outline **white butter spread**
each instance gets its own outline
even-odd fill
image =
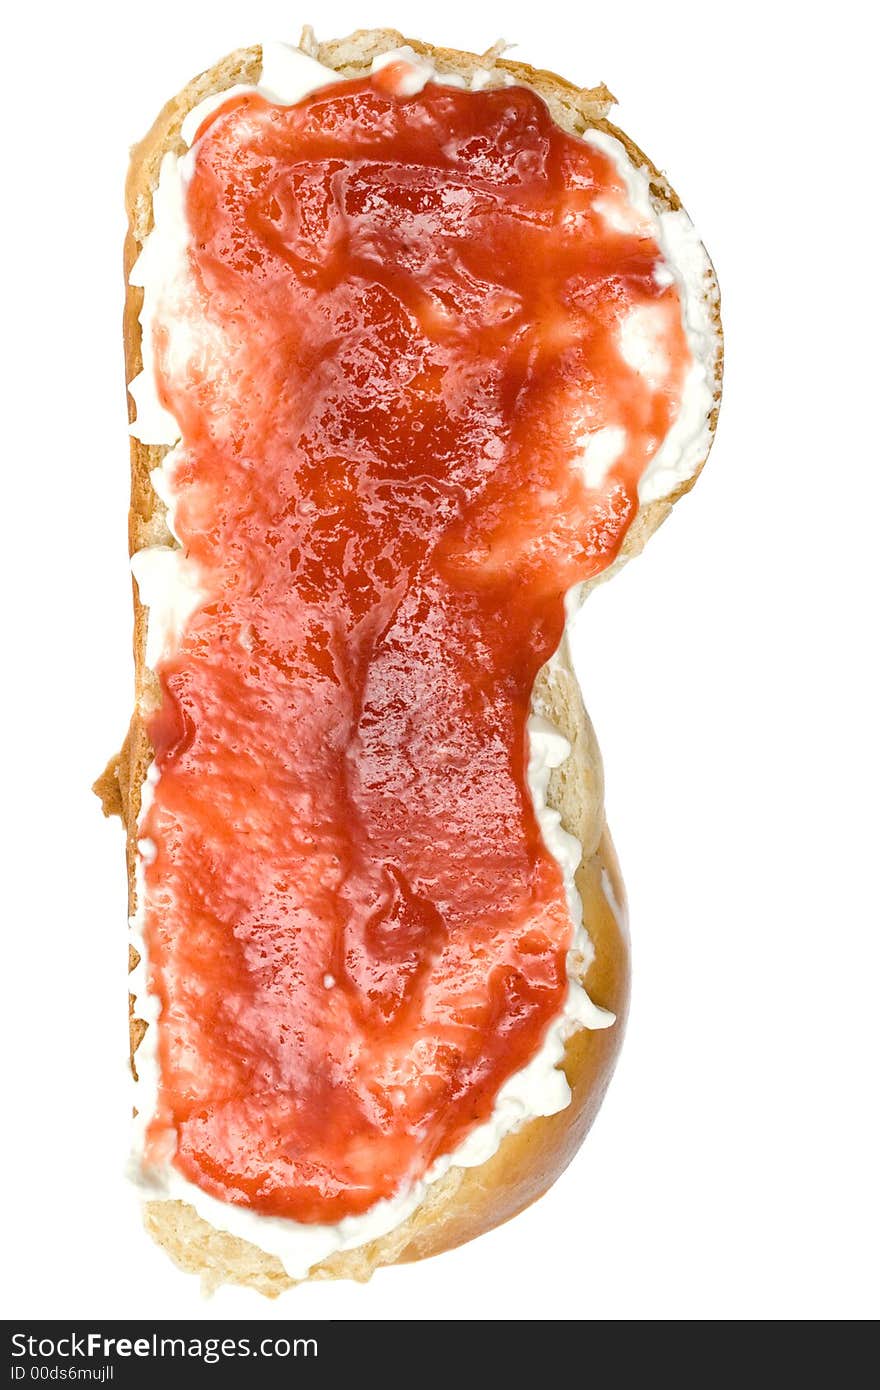
[[[168,546],[154,546],[137,551],[132,557],[131,568],[137,584],[141,601],[149,610],[146,646],[146,662],[151,669],[155,669],[160,659],[172,650],[189,617],[202,600],[196,572],[181,548]]]
[[[568,1105],[571,1091],[560,1066],[567,1038],[579,1027],[604,1028],[614,1017],[594,1005],[579,982],[594,955],[574,877],[581,858],[581,843],[562,828],[560,814],[546,805],[550,773],[572,754],[568,740],[543,716],[533,713],[528,722],[529,748],[528,781],[543,839],[560,866],[575,934],[569,956],[569,986],[564,1005],[530,1062],[501,1086],[490,1121],[476,1128],[456,1151],[438,1159],[419,1183],[363,1213],[330,1225],[315,1225],[256,1214],[246,1208],[217,1201],[189,1182],[169,1163],[146,1172],[142,1166],[143,1128],[154,1111],[158,1080],[155,1042],[159,1005],[147,987],[148,965],[142,934],[145,893],[143,865],[154,861],[158,846],[141,836],[136,871],[137,912],[131,921],[133,943],[142,959],[130,978],[139,1013],[150,1025],[136,1054],[138,1119],[132,1171],[145,1196],[178,1198],[191,1204],[205,1220],[278,1256],[291,1277],[299,1278],[332,1253],[361,1245],[394,1229],[419,1206],[431,1186],[451,1168],[479,1166],[494,1154],[504,1137],[531,1118],[557,1113]],[[669,275],[679,284],[687,332],[694,358],[678,420],[641,481],[642,501],[667,494],[697,468],[708,448],[715,338],[702,295],[708,260],[684,214],[658,213],[652,205],[646,172],[633,168],[619,141],[591,132],[585,137],[609,154],[624,177],[634,215],[646,221],[663,249]],[[144,444],[175,445],[180,437],[176,422],[157,397],[152,340],[153,322],[185,301],[188,235],[184,194],[192,169],[192,151],[181,157],[165,154],[154,199],[154,226],[131,273],[131,283],[145,288],[141,317],[144,371],[129,386],[138,412],[132,431]],[[198,584],[183,550],[168,546],[140,550],[131,561],[142,601],[149,609],[146,662],[152,667],[170,649],[199,600]],[[279,43],[264,44],[259,92],[272,101],[290,105],[317,88],[341,79],[301,50]],[[599,484],[623,448],[622,430],[604,429],[584,439],[584,469]],[[397,59],[409,63],[405,94],[416,94],[429,79],[464,87],[462,77],[437,73],[433,64],[407,49],[374,59],[374,71]],[[174,536],[174,448],[151,475],[154,489],[169,509],[168,524]],[[191,143],[207,116],[243,88],[234,87],[201,103],[184,120],[183,140]],[[639,323],[630,325],[631,349],[652,373],[659,369]],[[158,777],[154,764],[142,789],[141,822],[147,813]],[[182,344],[174,346],[174,370],[185,370],[188,354],[199,349],[186,341],[185,329]],[[502,78],[488,66],[475,72],[471,85],[476,90]],[[323,983],[330,990],[336,982],[327,974]],[[608,216],[621,216],[616,204]]]
[[[393,50],[377,56],[372,60],[371,71],[376,73],[396,62],[405,63],[405,68],[396,87],[397,95],[404,97],[414,96],[422,90],[429,80],[437,80],[438,76],[433,63],[420,59],[412,48],[405,45],[397,50]],[[464,87],[464,80],[458,77],[458,82]]]
[[[621,426],[606,426],[593,430],[578,441],[583,449],[582,466],[587,487],[598,490],[602,485],[611,468],[623,454],[626,443],[626,432]]]
[[[642,476],[638,488],[641,505],[672,495],[683,482],[691,479],[707,455],[711,441],[710,417],[713,409],[718,338],[706,293],[707,279],[712,273],[710,260],[686,212],[658,208],[652,196],[647,169],[634,167],[621,142],[603,131],[588,130],[582,138],[611,158],[621,176],[629,203],[637,218],[641,218],[661,249],[662,259],[657,283],[677,283],[685,331],[692,358],[685,380],[679,411],[668,434]],[[622,348],[628,363],[654,382],[664,365],[657,361],[658,345],[649,320],[637,306],[622,327]],[[596,208],[617,226],[616,203],[613,209],[603,200],[597,200]]]

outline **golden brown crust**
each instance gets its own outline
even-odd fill
[[[565,651],[539,676],[534,702],[572,741],[573,756],[552,776],[547,801],[560,812],[563,825],[581,840],[585,856],[576,878],[595,955],[584,980],[591,999],[618,1015],[610,1030],[578,1030],[567,1043],[563,1066],[572,1089],[572,1103],[558,1115],[533,1120],[503,1140],[495,1156],[479,1168],[450,1170],[408,1220],[386,1236],[357,1249],[331,1256],[312,1270],[310,1278],[367,1278],[380,1265],[423,1258],[456,1246],[508,1219],[542,1194],[569,1163],[598,1109],[620,1047],[628,998],[629,956],[619,870],[604,821],[601,760]],[[668,209],[681,206],[669,184],[637,147],[605,118],[613,100],[607,88],[580,89],[563,78],[490,53],[482,56],[433,47],[385,30],[363,32],[309,48],[319,61],[348,77],[367,71],[375,55],[406,43],[442,70],[467,74],[488,64],[539,92],[561,126],[579,134],[592,127],[620,138],[634,163],[649,170],[655,197]],[[181,152],[180,127],[185,115],[205,97],[237,83],[257,83],[261,66],[260,48],[239,49],[193,81],[164,107],[146,138],[133,149],[125,196],[129,225],[125,246],[126,298],[124,324],[127,383],[142,370],[139,314],[143,292],[128,285],[128,274],[152,225],[152,197],[165,151]],[[151,1200],[145,1207],[146,1228],[182,1268],[199,1273],[208,1288],[225,1281],[245,1284],[272,1298],[292,1284],[279,1260],[250,1243],[211,1227],[187,1203]],[[136,708],[124,746],[95,784],[106,814],[120,813],[127,831],[130,912],[134,912],[136,833],[142,787],[152,754],[144,723],[159,694],[145,658],[146,614],[134,585]],[[167,451],[131,438],[130,553],[148,545],[173,543],[148,475]],[[680,496],[692,486],[696,474],[670,496],[641,509],[613,569],[640,549]],[[716,418],[721,384],[721,340],[717,286],[712,278],[705,287],[718,327]],[[132,1067],[146,1026],[129,1008]]]

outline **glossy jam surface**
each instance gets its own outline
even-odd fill
[[[157,384],[183,435],[173,479],[176,529],[198,576],[204,599],[159,667],[163,702],[150,727],[160,780],[141,831],[158,849],[146,870],[145,925],[153,988],[161,1003],[159,1104],[148,1133],[148,1159],[167,1158],[212,1196],[301,1221],[336,1222],[407,1186],[490,1116],[499,1086],[533,1056],[563,1003],[572,930],[559,866],[542,841],[527,785],[526,721],[535,676],[562,637],[564,591],[613,559],[636,507],[637,481],[674,419],[689,358],[676,289],[660,285],[657,245],[631,210],[613,164],[599,151],[557,129],[540,99],[520,87],[475,93],[431,85],[407,100],[366,79],[330,87],[287,109],[250,95],[231,101],[203,127],[186,200],[191,233],[189,284],[156,325]],[[647,322],[654,353],[649,371],[631,366],[624,325]],[[607,479],[584,461],[588,440],[599,441],[611,461]]]

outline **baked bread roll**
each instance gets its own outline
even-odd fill
[[[146,1191],[146,1228],[182,1269],[198,1273],[208,1289],[229,1280],[274,1296],[304,1277],[366,1279],[380,1265],[421,1259],[459,1245],[510,1218],[545,1192],[576,1152],[600,1104],[620,1046],[627,1009],[629,965],[623,889],[605,821],[600,753],[573,674],[565,635],[538,673],[531,695],[528,727],[533,759],[543,738],[546,757],[528,782],[546,841],[555,825],[580,845],[580,863],[570,868],[583,919],[566,955],[570,996],[585,1000],[563,1017],[561,1002],[550,1030],[531,1039],[530,1062],[554,1039],[544,1070],[562,1070],[571,1096],[532,1108],[520,1098],[492,1111],[496,1132],[481,1162],[479,1141],[465,1164],[460,1146],[415,1169],[370,1225],[377,1203],[323,1223],[317,1198],[306,1220],[291,1220],[261,1197],[246,1201],[244,1178],[231,1197],[215,1174],[217,1147],[198,1182],[172,1172],[171,1157],[144,1162],[144,1135],[133,1166]],[[161,177],[173,180],[191,142],[199,143],[224,98],[256,87],[287,104],[295,98],[281,90],[292,50],[267,45],[235,52],[193,81],[163,109],[149,134],[133,151],[127,190],[125,348],[132,420],[130,542],[134,574],[136,704],[127,739],[96,785],[107,814],[120,813],[126,828],[135,983],[130,999],[130,1037],[137,1110],[143,1126],[157,1125],[156,1073],[173,1065],[154,1054],[159,1028],[171,1030],[185,994],[177,973],[173,998],[158,972],[148,979],[142,942],[146,873],[157,856],[170,862],[174,846],[157,846],[144,832],[152,795],[155,721],[162,718],[163,688],[157,669],[186,616],[155,594],[154,561],[177,563],[180,547],[163,477],[175,435],[160,443],[152,420],[169,412],[168,392],[156,394],[156,311],[155,266],[164,233],[154,213]],[[622,236],[646,239],[675,299],[687,354],[669,427],[649,448],[637,495],[601,561],[579,574],[578,598],[637,552],[696,478],[712,441],[720,398],[722,350],[717,285],[710,264],[666,179],[607,117],[613,99],[604,87],[588,90],[493,52],[480,56],[431,47],[389,31],[360,31],[346,39],[317,44],[307,29],[300,44],[297,73],[312,63],[304,93],[331,81],[372,78],[383,100],[420,102],[426,81],[452,92],[531,93],[540,97],[558,130],[592,143],[616,168],[622,203],[606,215]],[[603,487],[602,458],[584,448],[589,487]],[[655,363],[639,361],[632,368],[660,399]],[[370,1027],[396,1020],[397,1002],[384,997]],[[299,276],[311,250],[287,237],[285,254],[296,255]],[[530,98],[513,132],[543,117]],[[512,1081],[502,1055],[493,1081]],[[156,1001],[157,979],[164,990],[164,1016]],[[341,982],[327,970],[328,994]],[[304,1230],[301,1247],[286,1236]]]

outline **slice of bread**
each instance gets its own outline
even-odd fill
[[[563,1066],[572,1090],[571,1104],[558,1114],[530,1121],[504,1139],[494,1156],[479,1168],[452,1168],[430,1189],[424,1203],[396,1229],[369,1244],[331,1256],[312,1269],[310,1277],[367,1279],[377,1266],[422,1258],[455,1246],[508,1219],[542,1194],[571,1160],[598,1108],[621,1043],[628,997],[628,953],[618,867],[605,825],[601,765],[597,746],[564,645],[557,657],[539,674],[532,707],[551,720],[573,744],[572,756],[551,777],[547,803],[560,813],[563,827],[582,841],[583,857],[576,879],[595,956],[583,981],[593,1002],[616,1013],[617,1024],[606,1030],[579,1029],[568,1041]],[[532,89],[544,99],[559,126],[576,135],[595,128],[618,138],[635,166],[647,170],[657,210],[677,210],[681,204],[668,183],[636,146],[606,119],[613,99],[605,87],[583,90],[553,74],[505,59],[493,51],[483,56],[432,47],[389,30],[360,31],[344,39],[317,44],[306,30],[302,46],[321,63],[348,78],[367,74],[375,56],[406,45],[433,63],[438,71],[469,77],[478,68]],[[125,250],[126,296],[124,327],[127,381],[141,372],[140,290],[128,285],[128,275],[152,226],[152,198],[165,152],[183,153],[181,121],[201,101],[238,83],[258,84],[262,51],[256,47],[235,52],[193,81],[164,107],[148,135],[133,151],[126,193],[129,227]],[[272,1297],[293,1283],[279,1259],[244,1240],[214,1228],[183,1201],[161,1200],[146,1203],[146,1228],[182,1268],[199,1273],[208,1288],[225,1281],[246,1284]],[[144,721],[158,701],[158,683],[145,658],[147,614],[134,587],[136,706],[126,741],[95,786],[107,814],[119,813],[126,825],[131,914],[135,909],[136,838],[142,788],[152,755]],[[149,546],[174,544],[149,476],[167,450],[131,439],[130,552]],[[637,552],[698,475],[701,460],[689,478],[640,509],[613,570]],[[721,336],[717,283],[707,272],[704,292],[718,336],[714,358],[715,402],[709,424],[714,432],[721,385]],[[131,997],[130,1034],[133,1073],[146,1025],[137,1017]]]

